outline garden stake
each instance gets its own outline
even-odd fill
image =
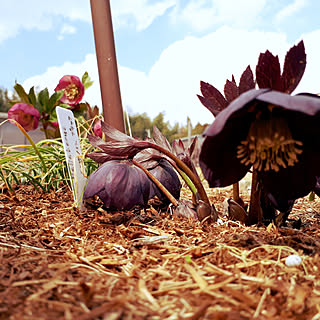
[[[104,120],[120,131],[125,133],[123,113],[120,90],[115,49],[111,13],[109,0],[90,0],[95,43],[97,60],[98,66],[100,86],[102,100]]]

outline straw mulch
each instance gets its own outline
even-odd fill
[[[247,227],[222,217],[220,224],[202,224],[170,216],[170,212],[150,207],[145,210],[111,213],[99,208],[81,212],[73,206],[72,193],[66,188],[46,194],[40,193],[30,186],[19,186],[14,197],[4,191],[0,197],[0,319],[81,319],[189,319],[320,319],[320,282],[319,267],[320,238],[319,229],[320,198],[310,203],[307,198],[299,199],[290,217],[295,220],[286,228],[277,228],[273,225]],[[210,198],[223,213],[223,201],[231,195],[230,188],[210,191]],[[299,266],[287,267],[284,259],[291,254],[299,254],[303,260]]]

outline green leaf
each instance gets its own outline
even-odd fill
[[[70,109],[70,105],[66,104],[59,104],[59,107],[66,108],[66,109]]]
[[[38,100],[40,104],[46,112],[46,108],[49,100],[49,92],[47,88],[46,88],[42,90],[41,90],[39,94],[38,95]]]
[[[36,107],[37,101],[36,96],[34,90],[34,86],[31,88],[30,88],[28,96],[28,98],[31,104],[35,107]]]
[[[53,93],[49,99],[47,106],[47,112],[50,113],[52,112],[55,107],[57,103],[63,95],[63,90],[59,90],[61,91],[55,91],[57,92]]]
[[[82,82],[86,90],[87,89],[93,84],[93,80],[92,82],[91,79],[88,74],[88,72],[85,72],[82,77],[81,83]]]
[[[310,191],[309,197],[309,201],[314,201],[315,199],[315,193],[313,190],[311,193]]]
[[[55,109],[51,112],[50,116],[49,121],[53,122],[58,121],[57,116],[56,109]],[[59,105],[60,107],[62,106],[60,105]]]
[[[30,104],[29,98],[24,88],[20,84],[16,83],[14,87],[15,90],[19,97],[20,97],[22,103],[23,102],[29,104]]]

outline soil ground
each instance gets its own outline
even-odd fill
[[[273,225],[246,227],[237,222],[230,221],[223,214],[217,224],[201,223],[172,216],[169,211],[150,206],[145,210],[136,209],[130,212],[107,212],[100,206],[82,211],[73,206],[72,194],[67,187],[47,193],[41,193],[30,186],[18,186],[13,196],[4,190],[0,196],[0,319],[78,319],[186,319],[190,320],[203,319],[320,319],[320,230],[320,198],[310,202],[308,197],[299,199],[289,217],[291,221],[287,227],[278,228]],[[231,188],[208,190],[210,199],[219,211],[224,213],[224,201],[231,196]],[[303,259],[300,265],[288,267],[284,261],[290,254],[297,254]],[[242,197],[247,201],[246,185],[242,184]],[[188,191],[183,191],[182,197],[188,198]]]

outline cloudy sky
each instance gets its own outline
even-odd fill
[[[237,81],[243,71],[249,63],[254,71],[259,53],[269,49],[273,54],[278,55],[282,64],[285,54],[289,48],[303,39],[305,44],[307,55],[307,66],[305,74],[296,92],[306,91],[320,93],[319,73],[320,69],[320,1],[314,0],[111,0],[111,4],[122,99],[124,108],[133,114],[146,112],[152,119],[160,112],[164,112],[166,120],[173,124],[177,122],[184,124],[188,115],[194,124],[211,122],[214,118],[200,103],[195,95],[199,92],[200,80],[208,82],[222,90],[225,82],[233,73]],[[89,0],[28,0],[2,0],[0,7],[0,87],[11,90],[16,80],[28,89],[33,86],[40,88],[48,87],[51,93],[60,79],[64,74],[73,74],[81,77],[86,70],[94,81],[94,85],[87,91],[84,98],[91,104],[97,104],[101,109],[101,101]]]

